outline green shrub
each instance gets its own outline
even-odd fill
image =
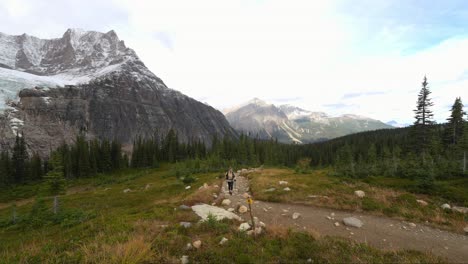
[[[388,216],[393,216],[398,215],[400,214],[400,210],[399,207],[393,206],[389,206],[391,207],[387,207],[383,209],[383,213]]]
[[[362,200],[362,209],[366,211],[377,211],[381,209],[382,207],[382,205],[377,201],[373,199],[368,197],[364,197]]]

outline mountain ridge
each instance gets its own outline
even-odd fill
[[[315,112],[291,105],[284,104],[278,106],[268,103],[257,98],[255,98],[245,103],[231,108],[227,111],[223,111],[227,119],[234,128],[240,132],[265,139],[276,138],[280,141],[286,143],[309,143],[338,137],[353,133],[377,129],[392,128],[392,127],[378,120],[353,114],[345,114],[335,117],[329,115],[323,112]]]
[[[148,69],[132,49],[128,48],[114,31],[103,33],[73,29],[69,29],[59,38],[45,40],[27,35],[10,36],[2,33],[0,37],[0,103],[0,148],[11,148],[16,132],[24,132],[31,151],[45,155],[63,142],[72,142],[77,134],[84,133],[90,138],[116,139],[129,146],[136,137],[163,137],[171,129],[176,130],[180,140],[185,142],[201,140],[209,144],[214,135],[221,136],[237,137],[237,133],[229,124],[222,113],[217,110],[166,86],[163,81]]]

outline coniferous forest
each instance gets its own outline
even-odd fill
[[[411,127],[373,131],[354,134],[323,142],[304,145],[293,145],[283,144],[274,139],[262,140],[242,134],[237,138],[213,138],[210,145],[194,140],[188,143],[180,142],[176,131],[172,130],[163,138],[138,138],[134,140],[132,153],[123,153],[120,142],[96,139],[88,141],[84,135],[79,135],[72,145],[64,144],[52,152],[49,158],[43,159],[36,154],[29,154],[26,147],[24,134],[18,134],[13,148],[0,153],[0,186],[4,187],[59,177],[65,179],[88,177],[129,167],[136,168],[157,167],[162,163],[177,163],[182,174],[189,174],[193,171],[210,171],[223,170],[230,166],[236,167],[265,165],[295,167],[299,160],[308,159],[311,167],[329,167],[336,176],[362,178],[373,176],[401,177],[419,180],[423,189],[430,191],[434,180],[468,176],[467,166],[468,144],[468,123],[461,98],[456,98],[445,124],[436,124],[433,119],[431,94],[427,79],[424,77],[414,112],[414,123]]]

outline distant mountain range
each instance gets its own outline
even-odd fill
[[[228,121],[237,131],[264,139],[277,138],[280,142],[289,143],[307,143],[325,140],[359,132],[372,130],[393,128],[395,127],[377,120],[362,116],[347,114],[338,117],[334,117],[322,112],[314,112],[290,105],[283,105],[277,106],[256,98],[248,102],[239,106],[229,109],[223,111]]]

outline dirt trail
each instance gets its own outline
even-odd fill
[[[419,224],[412,226],[407,222],[388,218],[369,215],[360,212],[356,213],[302,205],[283,203],[272,203],[260,201],[254,201],[252,212],[267,225],[278,225],[290,227],[297,230],[315,231],[322,235],[338,236],[352,239],[358,242],[366,243],[377,248],[385,250],[400,250],[411,249],[426,252],[445,257],[450,261],[458,263],[468,263],[468,236],[445,231]],[[227,192],[227,183],[223,185],[222,191],[226,197],[232,201],[232,205],[246,204],[246,199],[241,196],[248,191],[248,181],[245,177],[239,176],[232,197]],[[358,218],[365,224],[360,228],[347,227],[343,225],[342,219],[351,216]],[[294,220],[292,217],[293,213],[299,213],[300,217]],[[335,226],[335,222],[339,222],[339,226]]]

